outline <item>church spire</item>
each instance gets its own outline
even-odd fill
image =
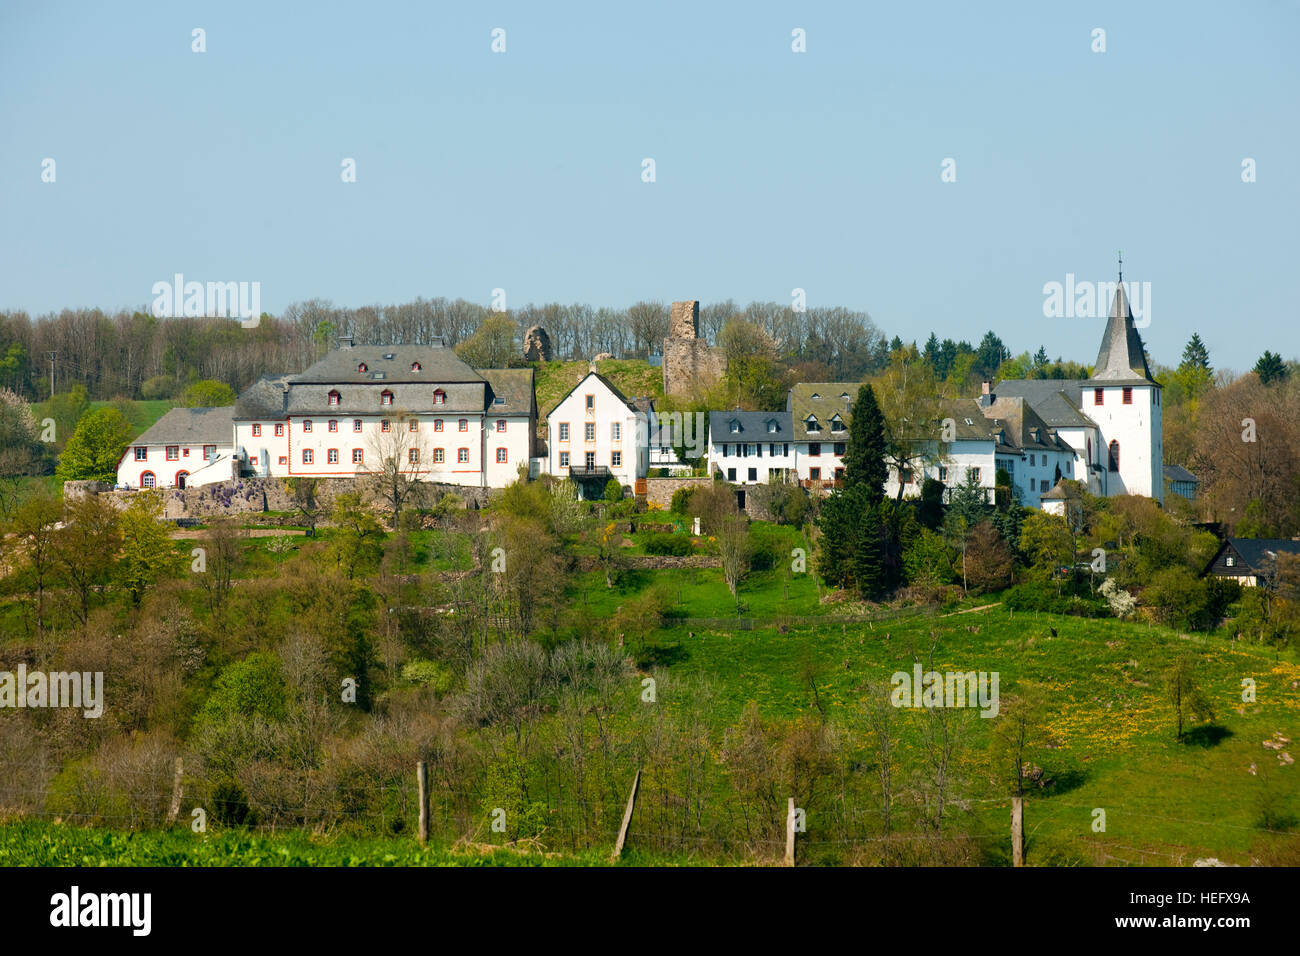
[[[1122,279],[1122,262],[1121,258],[1120,281],[1116,288],[1097,361],[1091,376],[1092,380],[1141,381],[1155,382],[1146,359],[1144,346],[1134,323],[1133,315]]]

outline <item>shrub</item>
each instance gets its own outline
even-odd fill
[[[607,482],[604,491],[604,498],[606,502],[615,503],[621,501],[624,496],[623,485],[615,478],[611,477]]]
[[[689,511],[691,498],[697,488],[694,486],[681,487],[673,493],[670,509],[674,514],[686,515]]]
[[[755,524],[750,527],[750,566],[752,570],[759,571],[771,570],[779,566],[783,559],[788,553],[785,536],[771,525]]]
[[[1105,599],[1084,597],[1057,593],[1055,587],[1044,582],[1032,582],[1014,586],[1003,593],[1003,601],[1010,609],[1018,611],[1040,611],[1049,613],[1089,617],[1101,617],[1109,615],[1110,611]]]
[[[682,534],[655,532],[643,535],[642,540],[643,548],[648,554],[659,555],[685,556],[692,554],[694,550],[692,541],[689,536]]]

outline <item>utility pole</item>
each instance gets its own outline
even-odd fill
[[[48,353],[50,357],[51,371],[50,386],[51,384],[51,399],[53,399],[55,392],[55,358],[57,354],[57,350],[53,350]]]

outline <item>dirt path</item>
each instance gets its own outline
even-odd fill
[[[287,536],[305,536],[306,531],[296,529],[258,528],[260,529],[248,529],[247,536],[251,538],[257,538]],[[170,537],[175,540],[194,539],[205,537],[207,531],[192,530],[180,530],[171,532]]]
[[[945,617],[977,612],[1000,606],[1002,602],[994,602],[994,603],[950,613],[949,614],[941,615],[941,617]]]

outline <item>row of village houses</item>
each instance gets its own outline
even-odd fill
[[[521,473],[574,477],[588,492],[601,493],[609,477],[633,491],[652,469],[687,471],[672,446],[694,447],[687,457],[707,457],[710,472],[738,485],[794,480],[822,490],[840,480],[858,382],[799,383],[789,390],[784,409],[765,411],[718,410],[707,414],[707,435],[701,436],[692,417],[660,416],[649,398],[629,398],[593,369],[548,412],[542,438],[532,368],[474,370],[440,342],[416,346],[356,346],[346,340],[303,373],[263,377],[243,392],[232,407],[171,410],[131,445],[118,466],[118,485],[127,488],[195,486],[247,475],[354,478],[398,457],[403,468],[424,480],[455,485],[505,487]],[[925,476],[952,487],[972,476],[991,491],[999,469],[1007,473],[1025,505],[1055,507],[1062,479],[1077,480],[1099,495],[1139,494],[1163,500],[1166,482],[1190,498],[1195,479],[1182,469],[1162,465],[1160,385],[1153,379],[1121,285],[1116,295],[1092,377],[1085,380],[1033,380],[986,383],[980,396],[947,403],[944,455],[917,474],[903,473],[904,495],[916,495]],[[900,476],[894,472],[885,491],[896,494]]]

